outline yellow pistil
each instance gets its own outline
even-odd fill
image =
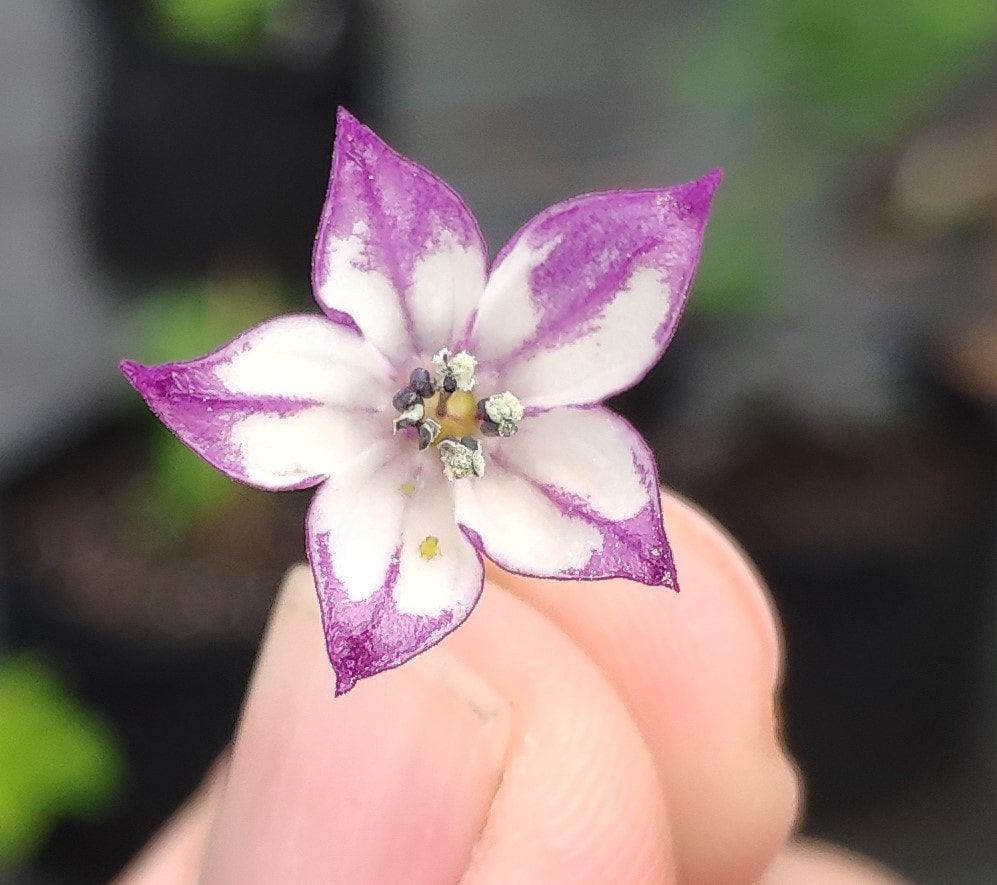
[[[476,401],[472,393],[468,391],[457,390],[446,398],[440,415],[440,392],[438,391],[424,401],[425,415],[436,417],[442,428],[433,441],[433,445],[438,445],[443,439],[450,438],[457,439],[474,434],[477,428],[476,411]]]
[[[403,495],[408,496],[412,495],[415,490],[415,484],[409,481],[405,481],[400,486],[400,490]]]
[[[424,560],[429,561],[438,555],[439,539],[434,536],[428,536],[419,544],[419,550],[420,554]]]

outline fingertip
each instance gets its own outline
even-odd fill
[[[206,854],[205,881],[315,881],[319,870],[324,880],[433,882],[457,880],[466,865],[500,777],[510,720],[507,704],[480,677],[442,652],[365,681],[343,697],[334,697],[335,680],[326,654],[317,601],[308,569],[299,567],[288,574],[278,599],[248,696],[233,751],[231,769]]]
[[[511,882],[661,882],[675,879],[665,803],[651,757],[632,719],[597,667],[546,618],[499,586],[487,583],[475,617],[444,643],[510,699],[516,721],[501,781],[464,882],[476,885]]]
[[[885,867],[863,856],[840,847],[817,841],[800,839],[790,843],[781,851],[760,880],[760,885],[794,885],[811,882],[827,885],[905,885],[908,881]]]
[[[708,563],[722,573],[744,607],[744,613],[757,639],[771,676],[772,688],[776,689],[781,678],[785,651],[776,607],[764,578],[736,538],[710,514],[693,501],[665,488],[662,492],[662,507],[664,520],[674,547],[678,548],[677,559],[685,560],[693,574],[689,576],[694,583],[702,563]]]
[[[668,799],[680,879],[689,882],[747,881],[756,877],[786,840],[797,819],[800,796],[799,776],[783,747],[776,699],[781,670],[782,649],[774,608],[757,573],[724,530],[692,504],[666,493],[663,497],[664,519],[683,592],[676,596],[622,580],[599,582],[539,581],[501,573],[496,577],[512,592],[546,615],[595,661],[624,702],[650,748]]]

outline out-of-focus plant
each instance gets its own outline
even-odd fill
[[[120,786],[124,767],[121,754],[109,729],[70,694],[51,665],[35,655],[23,653],[0,657],[0,869],[24,865],[37,851],[60,819],[90,819],[105,809]]]
[[[839,163],[853,147],[891,140],[925,106],[984,61],[997,29],[997,15],[992,0],[757,0],[723,0],[703,6],[704,15],[682,30],[663,35],[653,63],[672,101],[696,113],[707,113],[736,129],[735,155],[724,159],[729,174],[714,209],[709,238],[691,307],[708,312],[771,311],[785,300],[780,284],[793,269],[792,249],[783,245],[801,207],[826,201]]]
[[[864,0],[764,0],[752,3],[722,0],[709,6],[709,19],[698,20],[680,38],[661,48],[658,71],[680,98],[734,113],[751,112],[745,123],[779,125],[776,131],[794,139],[822,142],[825,138],[889,140],[924,105],[985,61],[997,33],[997,7],[989,0],[879,0],[873,4]]]
[[[268,23],[289,0],[148,0],[152,20],[162,38],[183,48],[221,56],[251,55],[259,52],[265,41]]]
[[[187,359],[204,354],[229,340],[240,331],[279,312],[283,302],[281,285],[271,278],[231,279],[161,285],[150,294],[138,316],[128,350],[144,361],[154,363],[180,358]],[[147,509],[146,515],[154,520],[161,537],[180,537],[198,520],[225,508],[237,499],[240,489],[187,449],[158,422],[150,421],[150,446],[148,488],[136,497]]]
[[[782,213],[790,203],[803,199],[811,186],[802,170],[788,162],[777,166],[769,165],[757,158],[737,164],[736,171],[725,179],[723,191],[718,192],[707,234],[707,243],[690,307],[702,315],[724,315],[734,312],[743,314],[778,308],[785,296],[778,271],[784,246],[780,230],[785,217]]]
[[[773,46],[772,73],[776,83],[789,89],[822,131],[846,137],[890,139],[930,98],[979,65],[985,52],[992,47],[997,23],[997,8],[991,0],[856,0],[777,0],[772,7]]]

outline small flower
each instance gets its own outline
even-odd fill
[[[646,444],[630,425],[600,403],[637,382],[656,363],[675,330],[691,284],[719,171],[671,188],[588,194],[551,207],[523,226],[487,269],[485,247],[475,219],[454,192],[433,174],[399,155],[345,111],[340,111],[329,187],[312,258],[313,290],[323,315],[285,316],[263,323],[203,359],[155,366],[123,362],[121,369],[156,414],[193,450],[234,479],[273,491],[317,486],[306,521],[307,551],[318,589],[327,646],[341,695],[359,680],[400,664],[442,639],[468,617],[483,587],[482,555],[519,574],[551,578],[595,579],[617,577],[677,589],[672,558],[662,525],[656,465]]]

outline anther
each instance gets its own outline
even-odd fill
[[[397,392],[393,397],[392,404],[397,411],[403,412],[419,401],[420,397],[418,393],[411,387],[407,387]]]
[[[425,410],[422,402],[418,400],[410,406],[397,417],[393,421],[394,432],[396,433],[401,429],[414,426],[420,422],[424,416]]]
[[[440,432],[442,428],[441,423],[432,418],[426,418],[419,427],[419,451],[424,450],[429,447]]]
[[[427,369],[419,367],[413,370],[410,376],[410,386],[421,398],[427,398],[433,395],[434,391],[431,375]]]
[[[517,432],[519,422],[523,419],[525,411],[520,401],[509,390],[503,393],[493,395],[484,400],[484,410],[489,422],[497,426],[497,435],[503,437],[510,437]]]
[[[455,481],[472,475],[479,477],[484,474],[485,464],[483,454],[479,448],[472,449],[460,442],[450,439],[445,439],[440,443],[439,448],[444,474],[448,480]]]
[[[452,355],[448,349],[444,348],[431,359],[436,370],[436,385],[451,393],[457,390],[469,391],[474,387],[475,381],[474,375],[477,364],[476,358],[464,350]]]

